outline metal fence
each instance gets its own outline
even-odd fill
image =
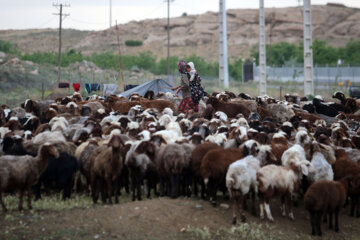
[[[315,66],[313,74],[314,82],[318,83],[329,84],[344,82],[344,83],[349,81],[352,83],[360,85],[360,67],[354,67],[350,66],[342,67],[321,67]],[[285,82],[289,81],[298,82],[304,82],[304,76],[303,71],[305,70],[301,67],[267,67],[267,82],[276,81]],[[259,67],[257,66],[254,72],[254,80],[259,82]]]

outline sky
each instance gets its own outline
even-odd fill
[[[11,29],[55,28],[59,27],[59,16],[52,14],[59,12],[58,8],[54,7],[52,3],[58,3],[69,4],[71,7],[64,7],[63,12],[71,15],[64,19],[63,24],[63,28],[70,28],[82,30],[100,30],[108,28],[110,24],[109,4],[110,0],[55,0],[51,1],[47,0],[0,0],[0,30]],[[135,21],[153,18],[163,18],[167,17],[167,0],[112,0],[112,26],[116,21],[119,23],[125,23],[135,20]],[[208,11],[218,12],[219,6],[219,0],[172,0],[170,7],[170,16],[173,17],[181,16],[185,12],[189,15],[204,13]],[[226,9],[251,8],[258,8],[259,0],[226,0]],[[282,7],[297,6],[303,2],[300,0],[264,0],[265,8],[276,7]],[[330,2],[334,3],[339,2],[349,7],[355,7],[360,8],[360,0],[334,0],[330,1],[324,0],[312,0],[311,4],[321,5]]]

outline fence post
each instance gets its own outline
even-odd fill
[[[42,95],[41,99],[44,100],[44,79],[42,76]]]

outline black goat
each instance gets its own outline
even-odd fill
[[[41,186],[43,183],[46,189],[50,188],[54,182],[56,188],[63,190],[62,199],[70,198],[71,191],[73,184],[74,175],[78,169],[77,159],[73,156],[65,152],[61,152],[58,158],[49,158],[48,165],[46,169],[40,177],[38,183],[33,186],[33,188],[35,195],[35,201],[41,198]]]
[[[340,113],[337,110],[332,107],[327,105],[321,100],[317,98],[314,98],[313,101],[313,103],[315,107],[317,113],[325,115],[330,117],[334,117],[338,115]]]

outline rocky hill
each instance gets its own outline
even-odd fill
[[[171,31],[171,54],[180,57],[186,55],[195,54],[213,60],[217,60],[218,48],[218,13],[208,12],[203,14],[172,18],[170,27]],[[313,37],[318,39],[325,40],[334,46],[342,46],[352,39],[360,39],[360,9],[346,7],[334,4],[326,5],[313,5]],[[152,20],[134,21],[119,26],[123,54],[135,54],[142,51],[150,50],[158,57],[165,57],[167,53],[167,19],[150,19]],[[228,41],[230,58],[248,57],[252,46],[258,44],[258,9],[231,9],[227,11],[228,17]],[[266,9],[266,21],[267,43],[275,43],[284,41],[294,43],[302,42],[303,28],[302,8],[292,7],[294,8],[272,8]],[[105,52],[117,52],[116,28],[115,27],[101,31],[95,31],[91,32],[71,30],[64,30],[63,50],[75,49],[87,54]],[[46,51],[57,51],[57,29],[46,29],[43,30],[0,31],[0,39],[15,42],[23,52]],[[126,47],[124,41],[131,40],[143,40],[143,46],[135,47]]]

